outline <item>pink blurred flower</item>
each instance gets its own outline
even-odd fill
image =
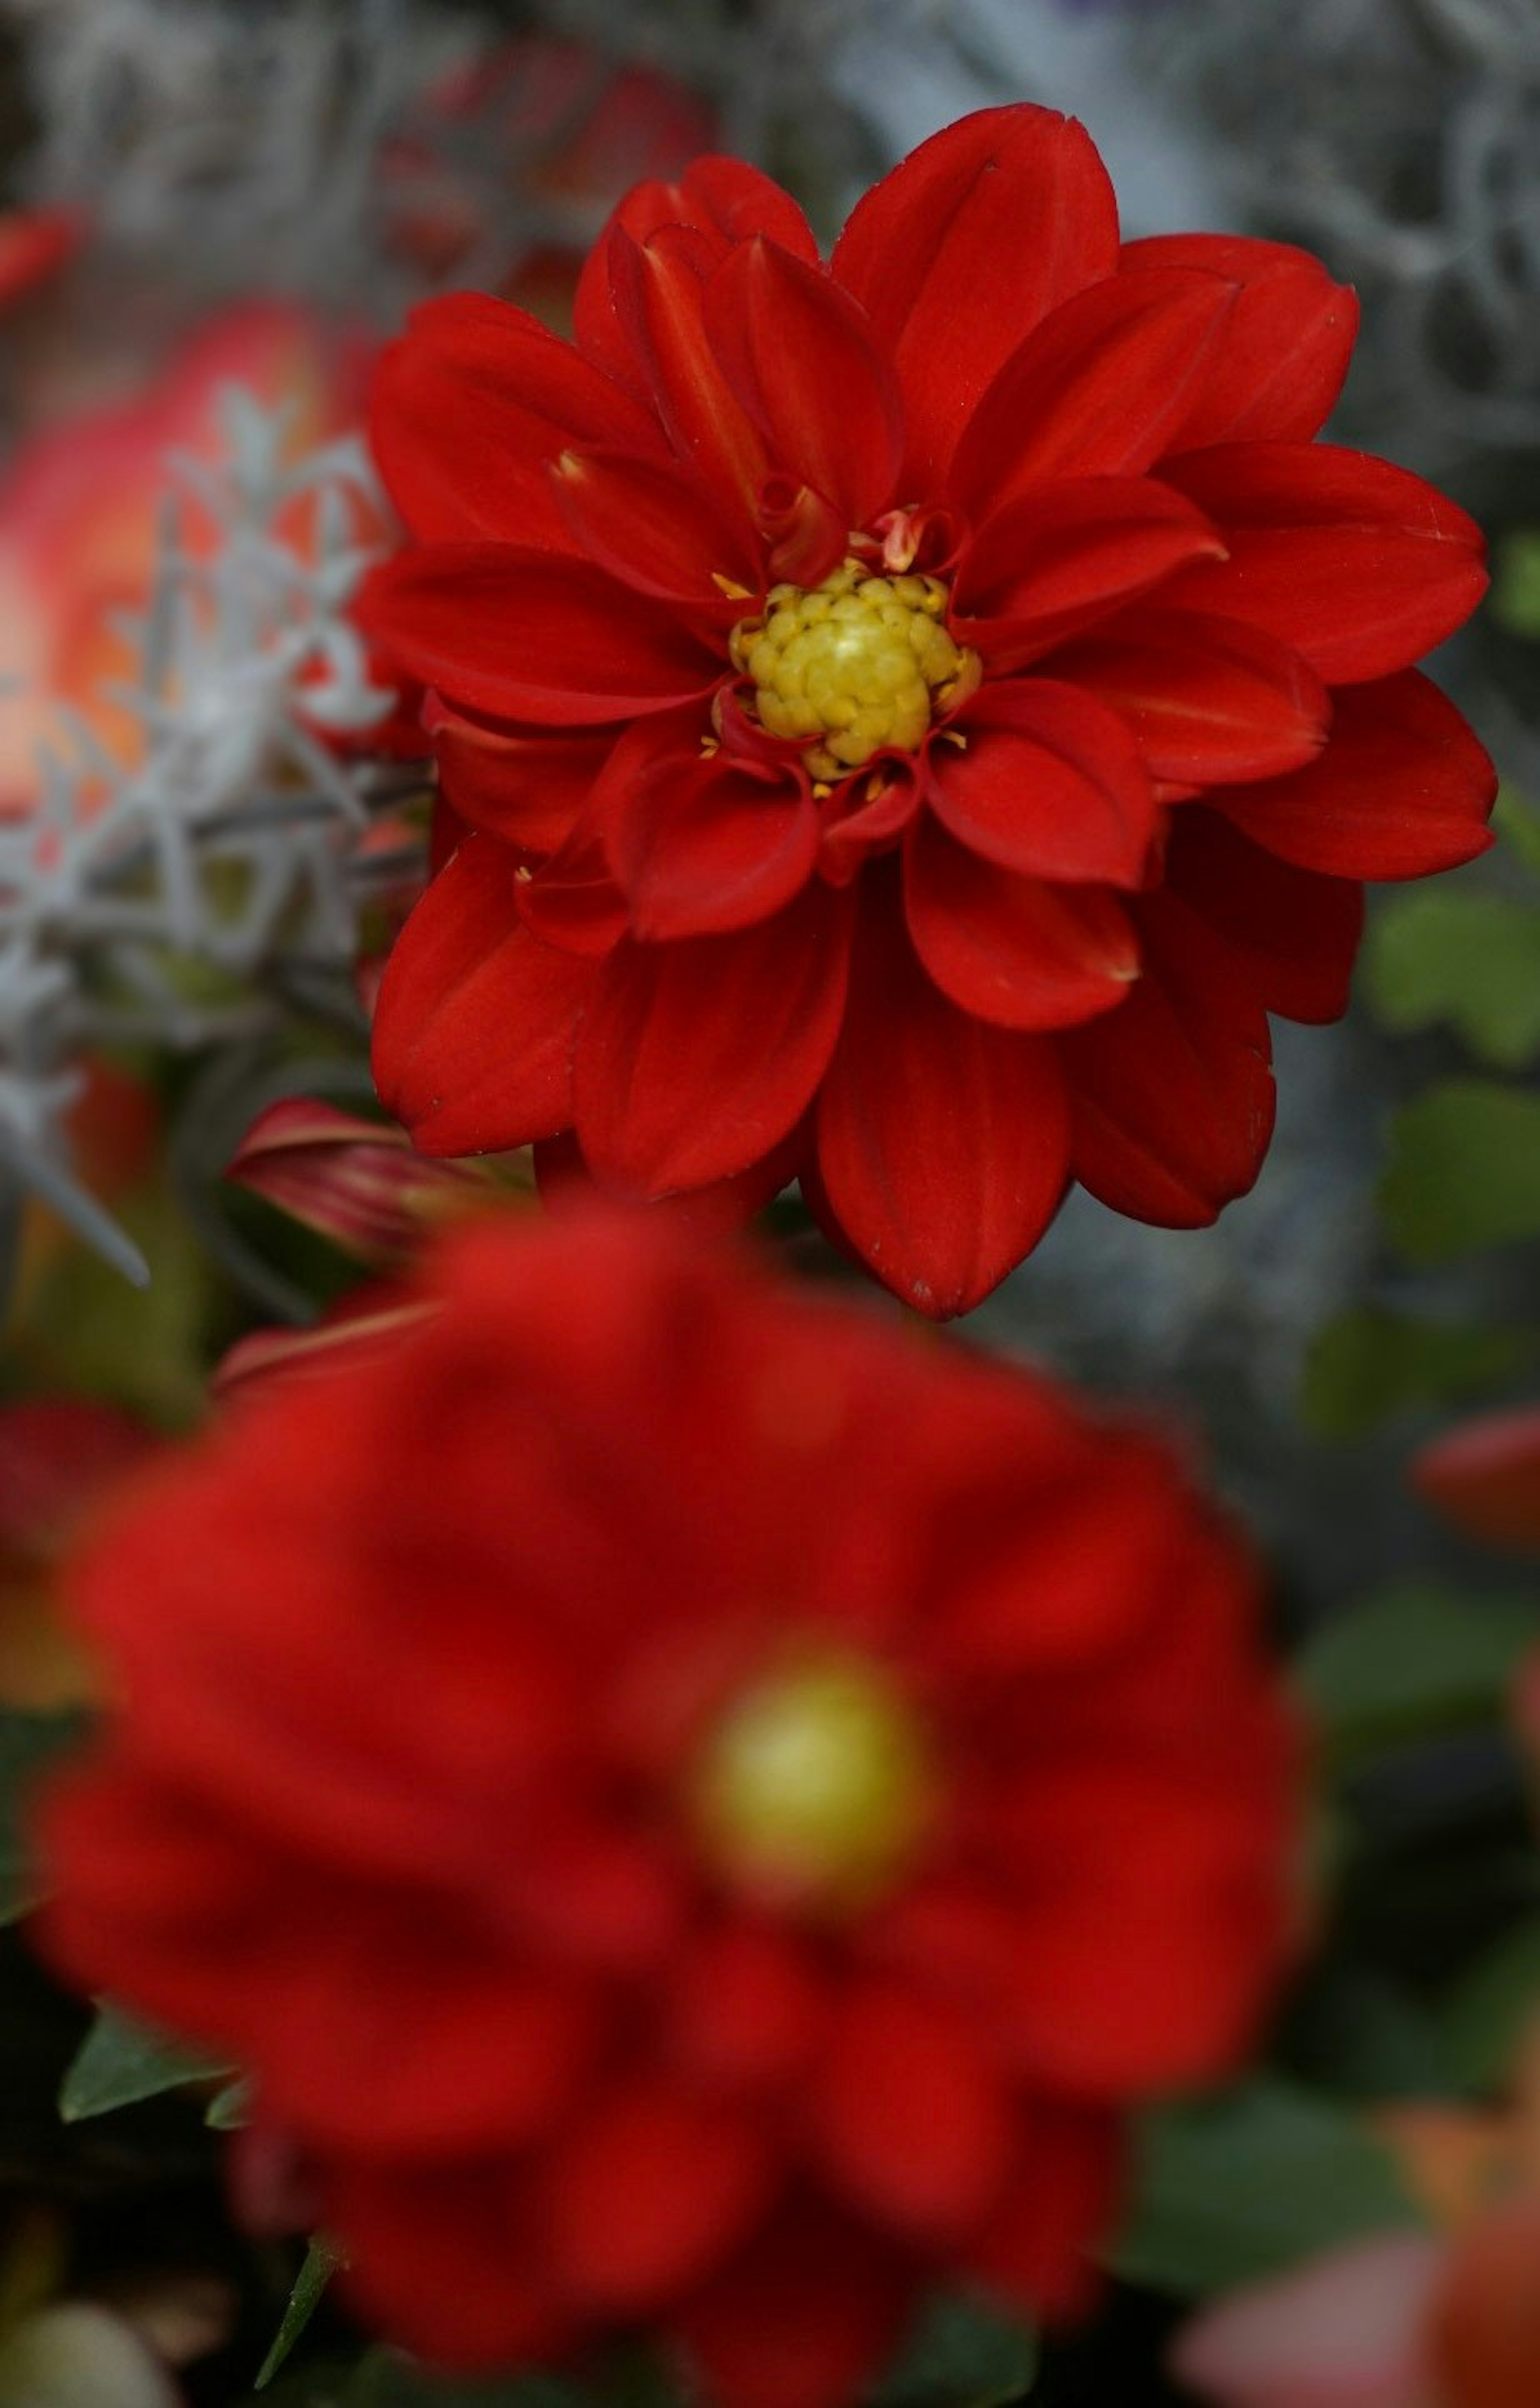
[[[1445,2243],[1430,2234],[1401,2233],[1377,2236],[1318,2258],[1274,2280],[1244,2288],[1205,2307],[1180,2333],[1171,2360],[1177,2378],[1201,2397],[1228,2408],[1433,2408],[1425,2342],[1428,2314],[1446,2255]]]

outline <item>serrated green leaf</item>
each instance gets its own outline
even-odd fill
[[[79,1739],[86,1726],[86,1717],[78,1713],[44,1715],[0,1711],[0,1926],[15,1921],[36,1903],[36,1892],[24,1829],[24,1817],[33,1784],[47,1766],[63,1756]]]
[[[1540,1096],[1485,1081],[1457,1080],[1439,1083],[1403,1110],[1392,1124],[1390,1157],[1380,1186],[1380,1206],[1388,1231],[1406,1258],[1418,1262],[1439,1262],[1468,1251],[1540,1235]]]
[[[1436,1583],[1411,1582],[1386,1588],[1334,1617],[1311,1637],[1295,1659],[1294,1670],[1339,1763],[1410,1741],[1500,1718],[1514,1672],[1526,1655],[1540,1643],[1540,1598],[1468,1597]]]
[[[1300,1394],[1300,1415],[1314,1436],[1343,1441],[1367,1435],[1398,1412],[1496,1387],[1518,1370],[1535,1349],[1540,1333],[1418,1321],[1373,1306],[1352,1307],[1322,1326],[1309,1346]]]
[[[1462,2087],[1483,2092],[1498,2087],[1510,2073],[1523,2034],[1540,2010],[1540,1917],[1512,1928],[1446,1992],[1441,2003],[1444,2046],[1450,2079]]]
[[[944,2294],[928,2303],[895,2366],[870,2395],[873,2408],[997,2408],[1029,2392],[1037,2370],[1037,2339],[1029,2327],[985,2301],[963,2294]]]
[[[227,2063],[158,2034],[114,2008],[103,2005],[64,2078],[58,2106],[65,2122],[79,2122],[151,2098],[194,2082],[223,2077],[231,2071]]]
[[[1262,2278],[1363,2234],[1417,2225],[1418,2218],[1389,2157],[1346,2108],[1285,2081],[1264,2077],[1214,2100],[1159,2110],[1144,2119],[1138,2131],[1131,2215],[1108,2256],[1114,2271],[1124,2278],[1186,2297],[1202,2296]]]
[[[1540,906],[1491,892],[1436,889],[1400,893],[1380,907],[1370,925],[1363,967],[1369,1001],[1386,1028],[1404,1034],[1444,1023],[1452,1027],[1481,1061],[1500,1069],[1518,1069],[1540,1055]]]
[[[325,2238],[318,2235],[311,2240],[274,2341],[256,2377],[254,2389],[260,2393],[271,2383],[309,2325],[318,2304],[338,2267],[344,2262],[342,2253]]]

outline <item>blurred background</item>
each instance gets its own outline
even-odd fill
[[[1521,1411],[1540,1385],[1540,0],[0,0],[0,1254],[10,1307],[0,1417],[0,1747],[88,1703],[91,1680],[51,1612],[51,1569],[108,1471],[196,1416],[209,1363],[253,1326],[302,1323],[341,1275],[221,1177],[254,1114],[297,1082],[353,1108],[367,1101],[354,955],[380,942],[419,853],[410,732],[394,729],[338,599],[386,525],[360,441],[371,354],[417,299],[471,284],[565,324],[581,257],[621,192],[711,149],[751,157],[793,187],[826,236],[876,173],[964,109],[1030,97],[1082,117],[1110,165],[1130,232],[1238,227],[1305,244],[1360,289],[1365,331],[1335,433],[1437,479],[1489,527],[1496,581],[1488,609],[1436,666],[1504,770],[1500,846],[1433,891],[1376,897],[1357,1005],[1340,1028],[1279,1030],[1280,1134],[1257,1190],[1209,1233],[1146,1231],[1075,1197],[1043,1244],[970,1327],[1185,1424],[1271,1555],[1279,1623],[1327,1719],[1337,1885],[1329,1952],[1280,2038],[1280,2065],[1354,2114],[1384,2098],[1492,2095],[1540,1981],[1540,1883],[1508,1683],[1539,1632],[1533,1557],[1450,1527],[1413,1493],[1407,1466],[1462,1413]],[[90,2018],[52,1994],[14,1932],[0,1936],[0,2326],[44,2349],[0,2396],[39,2408],[216,2408],[245,2396],[294,2272],[293,2253],[236,2242],[222,2220],[204,2111],[220,2084],[168,2093],[186,2069],[121,2071],[61,2125],[53,2101]],[[1102,2323],[1049,2361],[1033,2396],[1056,2408],[1178,2399],[1163,2358],[1185,2283],[1138,2250]],[[1510,1957],[1506,2016],[1449,2071],[1446,1988]],[[256,560],[269,580],[256,622],[229,573]]]

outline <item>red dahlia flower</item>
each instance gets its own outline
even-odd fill
[[[979,113],[926,143],[859,205],[825,267],[796,204],[751,167],[715,158],[624,202],[583,273],[572,348],[507,306],[472,294],[429,304],[381,369],[373,425],[383,474],[417,545],[384,569],[373,600],[379,634],[428,688],[443,791],[466,835],[409,926],[381,993],[376,1064],[382,1093],[425,1151],[452,1154],[553,1139],[603,1187],[642,1198],[712,1189],[750,1211],[796,1173],[817,1216],[905,1300],[939,1316],[973,1305],[1038,1240],[1072,1176],[1115,1209],[1167,1226],[1203,1225],[1256,1178],[1274,1113],[1267,1011],[1322,1021],[1343,1010],[1365,879],[1421,875],[1480,851],[1492,772],[1457,711],[1407,665],[1465,619],[1485,585],[1476,527],[1418,479],[1364,454],[1310,444],[1340,389],[1355,326],[1354,301],[1306,254],[1267,242],[1193,236],[1119,244],[1113,191],[1082,127],[1028,105]]]
[[[466,2368],[560,2355],[640,2326],[676,2344],[734,2408],[835,2408],[878,2363],[929,2282],[950,2275],[1053,2313],[1076,2306],[1114,2207],[1121,2120],[1131,2100],[1213,2074],[1243,2048],[1287,1946],[1294,1735],[1256,1640],[1250,1564],[1154,1437],[1094,1421],[1043,1380],[930,1350],[860,1307],[793,1295],[655,1219],[577,1214],[455,1232],[430,1284],[437,1305],[384,1360],[256,1396],[141,1496],[82,1568],[80,1609],[117,1671],[124,1708],[98,1756],[52,1796],[41,1834],[60,1892],[43,1936],[68,1972],[252,2067],[263,2129],[295,2143],[363,2308],[429,2358]]]

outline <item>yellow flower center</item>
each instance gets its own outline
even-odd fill
[[[710,1735],[695,1768],[693,1801],[708,1855],[727,1877],[779,1899],[836,1910],[860,1905],[903,1871],[928,1822],[934,1787],[923,1727],[914,1709],[882,1670],[860,1656],[821,1654],[800,1657],[767,1675],[738,1698]]]
[[[956,644],[943,623],[948,595],[943,582],[927,575],[874,576],[852,557],[813,589],[781,583],[770,590],[764,614],[741,621],[729,638],[732,661],[755,681],[755,708],[764,727],[776,737],[816,740],[804,757],[813,776],[835,781],[856,769],[884,749],[913,751],[922,739],[938,707],[944,710],[976,686],[982,672],[978,655]]]

